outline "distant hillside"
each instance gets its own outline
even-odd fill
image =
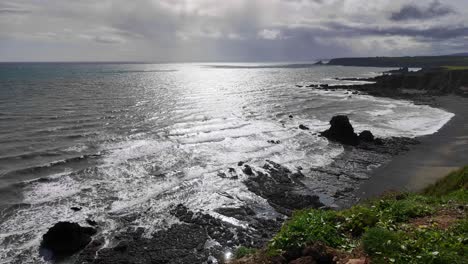
[[[468,52],[464,53],[451,54],[447,56],[463,56],[461,57],[465,56],[463,57],[468,57]]]
[[[446,56],[431,56],[409,57],[368,57],[346,58],[338,58],[330,60],[329,65],[354,66],[383,67],[408,67],[425,68],[430,67],[453,66],[468,66],[468,56],[462,56],[448,55]]]

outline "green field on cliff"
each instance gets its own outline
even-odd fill
[[[420,193],[391,193],[376,199],[362,203],[341,211],[312,209],[298,211],[285,223],[280,231],[271,241],[266,249],[256,252],[257,256],[250,257],[254,262],[238,262],[241,263],[270,263],[264,260],[301,251],[310,246],[318,243],[322,245],[339,258],[347,259],[358,258],[370,259],[371,263],[438,264],[448,263],[457,264],[467,263],[468,249],[468,221],[467,217],[468,191],[468,166],[448,175],[436,183],[428,187]],[[242,248],[243,252],[253,253]]]

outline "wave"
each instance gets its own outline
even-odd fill
[[[88,159],[92,158],[96,158],[100,156],[100,154],[90,154],[86,155],[83,155],[57,160],[43,164],[19,169],[13,170],[7,172],[2,175],[2,178],[14,178],[15,176],[29,174],[38,174],[44,171],[45,170],[49,170],[56,167],[62,166],[69,165],[73,163],[82,161]]]
[[[115,73],[119,74],[126,73],[165,73],[172,72],[176,72],[179,70],[172,69],[169,69],[165,70],[123,70],[109,71],[105,71],[101,73]]]
[[[281,68],[289,69],[302,68],[307,68],[318,67],[318,66],[312,63],[305,63],[303,64],[286,64],[274,65],[276,64],[268,65],[204,65],[202,66],[210,68],[229,69],[263,69],[274,68],[272,69]]]

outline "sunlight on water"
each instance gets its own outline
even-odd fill
[[[347,113],[358,131],[371,128],[378,136],[417,136],[434,133],[454,115],[444,111],[426,106],[417,106],[411,103],[362,95],[352,95],[346,91],[327,91],[295,86],[323,82],[331,84],[338,83],[335,77],[369,77],[383,70],[374,68],[316,67],[298,68],[267,64],[198,65],[194,64],[89,65],[79,64],[61,67],[51,64],[43,67],[25,66],[9,79],[0,83],[5,88],[0,91],[0,129],[0,188],[2,210],[0,226],[1,262],[39,263],[37,248],[43,233],[55,222],[67,220],[85,224],[85,219],[92,218],[100,223],[104,233],[110,236],[124,225],[118,218],[146,212],[126,226],[144,227],[147,235],[159,229],[166,228],[176,221],[168,212],[171,205],[182,203],[192,210],[202,210],[219,217],[213,210],[225,206],[240,206],[246,203],[257,204],[263,215],[268,216],[272,211],[270,205],[262,198],[250,192],[242,182],[244,176],[236,164],[241,160],[259,168],[268,159],[295,169],[325,166],[344,151],[341,145],[331,144],[316,134],[326,129],[332,115]],[[218,174],[232,168],[240,176],[235,180],[222,178]],[[300,123],[311,127],[309,131],[299,130]],[[242,222],[235,219],[224,219],[242,227]],[[69,209],[74,205],[84,209],[75,213]],[[233,257],[231,252],[226,252],[225,259]]]

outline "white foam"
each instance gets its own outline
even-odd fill
[[[23,190],[24,202],[31,205],[26,208],[20,208],[0,223],[0,244],[10,241],[8,252],[0,252],[0,258],[15,261],[16,254],[26,254],[30,263],[41,262],[36,252],[41,236],[53,223],[60,221],[71,221],[86,225],[85,219],[90,216],[100,223],[101,231],[108,236],[122,228],[119,216],[140,215],[134,222],[125,223],[125,227],[145,227],[147,235],[178,222],[168,211],[174,205],[180,203],[195,211],[201,210],[240,226],[245,224],[237,220],[219,215],[214,211],[220,207],[238,207],[247,203],[254,204],[266,212],[273,211],[267,201],[249,191],[242,182],[245,176],[237,165],[238,161],[245,161],[259,171],[267,158],[293,169],[301,166],[307,177],[308,168],[325,166],[343,152],[343,146],[332,143],[314,133],[328,129],[331,116],[338,114],[348,114],[357,131],[369,129],[378,136],[417,136],[431,134],[440,129],[454,115],[445,111],[427,106],[418,106],[408,102],[362,95],[349,95],[349,91],[327,91],[305,87],[290,89],[298,82],[311,83],[330,75],[319,75],[309,80],[303,76],[296,76],[288,70],[278,70],[276,79],[267,74],[251,74],[252,70],[211,69],[205,76],[182,71],[185,75],[184,82],[175,87],[180,94],[177,103],[171,108],[151,112],[143,123],[151,128],[141,133],[138,126],[128,131],[131,135],[122,140],[120,135],[104,134],[100,140],[108,140],[100,146],[99,150],[102,155],[97,167],[74,173],[65,173],[52,177],[50,181],[30,181]],[[218,176],[218,172],[225,172],[230,167],[235,168],[239,179],[226,179]],[[150,97],[137,99],[134,108],[138,109],[151,106],[154,102]],[[76,152],[87,151],[86,146],[78,144],[65,150]],[[222,82],[213,81],[214,71],[222,74]],[[70,211],[71,206],[83,206],[80,212]],[[297,128],[302,123],[311,129],[306,132]],[[279,140],[281,144],[272,144],[267,140]],[[327,82],[338,83],[332,76]],[[378,73],[362,73],[372,75]]]

